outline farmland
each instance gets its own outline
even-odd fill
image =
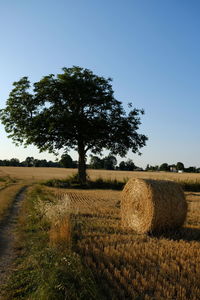
[[[94,180],[98,178],[109,179],[115,179],[120,181],[125,179],[134,177],[141,178],[164,179],[180,181],[185,181],[189,180],[196,181],[200,181],[200,173],[184,173],[178,174],[180,173],[164,172],[158,172],[124,171],[97,170],[88,169],[88,173],[89,177]],[[30,167],[32,168],[24,167],[0,167],[0,176],[10,176],[14,178],[33,181],[46,180],[54,178],[64,178],[73,174],[77,173],[77,169],[53,168],[38,168]]]
[[[199,245],[200,235],[200,194],[195,194],[187,193],[187,198],[189,205],[189,209],[188,218],[184,228],[180,232],[172,233],[167,236],[161,236],[157,237],[142,235],[138,235],[133,232],[126,230],[122,230],[120,226],[120,211],[119,206],[120,196],[120,192],[112,191],[99,191],[91,192],[81,191],[74,193],[74,191],[66,191],[70,198],[71,202],[71,209],[74,214],[75,223],[81,223],[82,227],[78,234],[82,236],[78,243],[78,250],[85,262],[100,279],[104,280],[108,299],[136,299],[143,294],[144,299],[178,299],[196,299],[200,293],[199,284],[200,279],[199,275],[200,267]]]
[[[19,217],[18,240],[19,255],[20,259],[15,266],[15,271],[8,284],[8,299],[58,299],[186,299],[199,300],[200,290],[200,257],[199,253],[200,239],[200,192],[185,192],[188,205],[188,213],[186,223],[180,231],[167,232],[157,236],[153,235],[137,234],[131,230],[122,229],[120,219],[120,206],[121,192],[112,190],[97,190],[65,189],[48,187],[35,183],[53,178],[64,178],[77,170],[42,168],[21,168],[1,167],[0,172],[6,176],[10,176],[21,184],[27,182],[31,185],[26,197]],[[89,176],[93,179],[99,178],[123,180],[132,177],[164,179],[169,179],[179,181],[200,181],[200,174],[185,174],[142,172],[128,172],[89,170]],[[77,288],[69,288],[68,282],[72,280],[71,276],[75,279]],[[72,264],[76,269],[71,269]]]

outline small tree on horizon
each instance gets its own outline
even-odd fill
[[[76,166],[75,162],[74,162],[69,154],[65,153],[63,153],[59,162],[60,165],[65,168],[75,168]]]
[[[63,73],[56,76],[52,74],[44,77],[39,81],[34,83],[32,88],[28,77],[23,77],[18,81],[13,83],[14,87],[9,96],[6,103],[6,108],[1,110],[0,117],[6,131],[15,144],[34,145],[41,151],[55,152],[63,148],[66,152],[70,149],[75,149],[78,153],[78,167],[79,181],[82,185],[86,183],[86,156],[88,151],[94,154],[101,154],[103,149],[109,149],[112,156],[117,154],[124,157],[130,149],[133,153],[140,153],[139,149],[146,145],[147,137],[137,132],[141,123],[140,117],[144,112],[143,110],[130,107],[130,111],[126,113],[122,106],[121,102],[115,99],[113,90],[111,84],[111,79],[107,79],[97,76],[90,70],[78,67],[71,68],[63,68]]]
[[[183,163],[181,162],[177,162],[176,166],[177,170],[184,170],[185,168]]]
[[[91,155],[90,158],[90,162],[89,164],[92,169],[103,169],[104,165],[103,167],[103,160],[97,156]]]
[[[117,160],[114,155],[109,154],[109,155],[103,158],[103,165],[104,169],[109,170],[114,170],[117,164]]]
[[[125,163],[125,161],[121,161],[119,165],[119,169],[121,170],[132,171],[136,169],[137,168],[134,163],[132,159],[128,159]]]
[[[168,164],[167,163],[162,163],[164,164],[161,164],[159,169],[161,170],[159,171],[169,171],[169,167],[170,168]]]

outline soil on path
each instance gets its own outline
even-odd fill
[[[12,263],[14,260],[16,255],[14,249],[15,236],[14,231],[16,224],[18,216],[21,203],[24,197],[25,189],[26,191],[27,187],[24,187],[19,190],[14,200],[11,208],[7,217],[0,224],[0,300],[3,299],[3,294],[2,296],[1,288],[6,281],[11,271]]]

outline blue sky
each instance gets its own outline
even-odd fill
[[[137,165],[145,167],[147,163],[154,165],[164,163],[175,163],[180,160],[187,166],[195,165],[200,166],[199,152],[200,144],[198,123],[200,107],[200,17],[200,2],[193,0],[189,1],[181,0],[140,0],[136,1],[132,0],[121,1],[115,0],[100,1],[94,0],[60,0],[56,1],[46,0],[22,0],[18,1],[0,0],[0,107],[4,109],[6,100],[12,88],[12,83],[24,76],[29,76],[31,82],[39,81],[41,77],[50,73],[56,74],[60,72],[62,67],[69,67],[76,65],[91,69],[98,75],[113,78],[113,88],[117,99],[123,102],[125,109],[128,102],[133,102],[134,106],[145,110],[140,131],[150,137],[147,146],[142,149],[143,156],[139,156],[129,153],[127,157],[132,158]],[[7,137],[2,125],[0,125],[0,136],[1,142],[0,159],[17,157],[21,160],[29,156],[54,160],[54,156],[47,153],[41,153],[34,147],[16,147]],[[76,153],[70,152],[73,158],[76,159]]]

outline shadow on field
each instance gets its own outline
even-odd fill
[[[200,193],[195,192],[197,193],[190,192],[192,193],[188,193],[187,196],[193,196],[200,197]]]
[[[160,233],[151,233],[150,236],[153,237],[160,238],[164,238],[177,241],[179,240],[190,241],[200,241],[200,229],[195,228],[191,228],[185,227],[178,230],[172,230]]]

